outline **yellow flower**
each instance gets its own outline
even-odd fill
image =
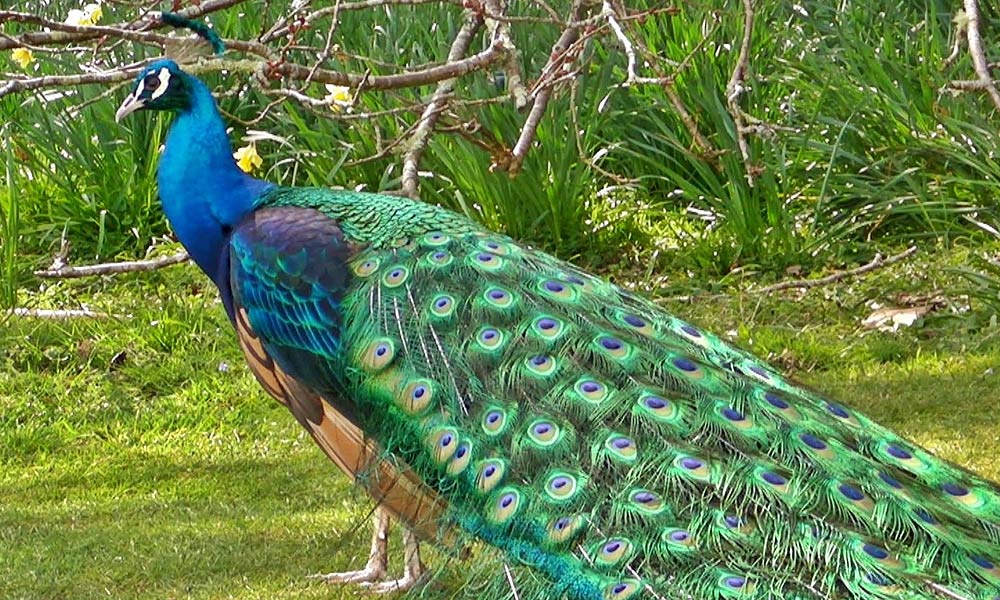
[[[101,19],[103,15],[101,4],[97,3],[95,4],[87,4],[82,10],[78,9],[73,9],[69,11],[68,16],[66,20],[66,24],[77,26],[92,26],[97,24]]]
[[[335,112],[339,112],[345,108],[350,108],[353,103],[353,96],[349,87],[343,86],[339,86],[326,83],[325,87],[328,93],[324,100],[329,104],[331,109]]]
[[[31,50],[26,48],[17,48],[12,51],[12,59],[23,69],[25,69],[35,61]]]
[[[238,149],[233,155],[240,169],[247,173],[253,172],[251,171],[262,166],[263,160],[257,152],[255,145],[252,143]]]
[[[95,25],[101,20],[103,16],[103,12],[100,3],[95,4],[87,4],[84,10],[88,15],[91,24]]]

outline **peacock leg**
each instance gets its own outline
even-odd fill
[[[404,549],[404,558],[405,562],[403,576],[398,579],[378,582],[372,582],[361,584],[375,593],[387,593],[408,590],[421,583],[426,569],[420,560],[419,549],[419,543],[415,535],[404,527],[403,531]]]
[[[387,543],[388,543],[390,521],[389,514],[379,506],[374,513],[374,526],[369,557],[365,567],[359,570],[340,573],[332,573],[317,575],[316,577],[328,583],[355,583],[368,584],[384,582],[388,561]]]
[[[388,552],[387,547],[390,525],[390,517],[387,511],[379,507],[375,509],[372,541],[368,560],[364,569],[340,573],[332,573],[317,575],[316,577],[328,583],[357,583],[378,594],[409,590],[419,583],[426,569],[419,558],[419,543],[414,534],[407,529],[403,530],[405,566],[402,577],[393,580],[385,579],[388,563]]]

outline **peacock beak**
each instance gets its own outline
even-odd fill
[[[123,101],[121,105],[115,113],[115,121],[119,122],[128,115],[142,108],[145,104],[145,99],[136,99],[134,93],[130,93]]]

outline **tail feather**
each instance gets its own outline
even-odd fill
[[[241,346],[255,376],[269,394],[287,407],[311,435],[320,447],[341,470],[365,489],[377,504],[403,523],[420,538],[442,542],[447,548],[456,545],[454,533],[439,529],[446,506],[442,498],[425,484],[409,467],[385,452],[357,426],[334,408],[335,403],[326,400],[285,373],[265,352],[261,342],[250,327],[244,309],[237,312],[237,330]]]

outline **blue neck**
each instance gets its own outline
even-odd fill
[[[225,130],[225,125],[209,89],[196,78],[184,74],[191,96],[191,106],[178,114],[167,135],[165,150],[159,162],[157,180],[163,209],[175,232],[196,263],[220,288],[228,287],[227,274],[220,273],[220,265],[225,256],[228,235],[254,207],[256,201],[272,184],[253,178],[239,169],[232,156],[232,149]]]

